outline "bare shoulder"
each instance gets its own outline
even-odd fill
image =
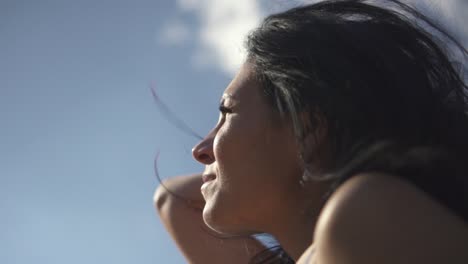
[[[336,263],[468,263],[468,227],[464,221],[421,190],[408,182],[393,176],[381,174],[362,174],[354,177],[342,184],[329,199],[321,214],[316,227],[314,241],[316,249],[316,258],[318,262],[327,264]]]

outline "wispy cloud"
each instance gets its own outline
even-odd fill
[[[261,15],[260,7],[257,1],[247,0],[179,0],[178,3],[182,10],[187,11],[194,12],[198,18],[199,26],[197,33],[196,46],[197,48],[194,55],[194,61],[196,66],[213,66],[220,69],[224,72],[231,75],[236,71],[245,58],[245,54],[243,42],[247,33],[260,23]]]
[[[178,0],[178,5],[182,10],[187,11],[191,11],[197,9],[197,8],[203,0]]]
[[[458,40],[461,45],[466,49],[468,49],[468,1],[464,0],[427,0],[423,1],[417,0],[407,0],[405,1],[414,7],[439,25],[446,31]],[[445,37],[441,36],[442,43],[448,49],[451,59],[458,69],[463,79],[468,83],[468,63],[467,56],[461,53],[460,49],[459,49],[445,41]],[[440,37],[439,32],[430,31],[435,35]]]
[[[462,42],[466,45],[468,44],[468,1],[464,0],[425,0],[427,1],[410,0],[409,2],[413,4],[417,8],[437,22],[441,24],[447,30],[453,34]]]
[[[300,4],[317,2],[320,0],[298,0],[294,1],[278,0],[178,0],[177,4],[183,13],[194,15],[198,24],[193,37],[190,41],[194,41],[196,48],[193,55],[194,66],[219,69],[230,75],[234,74],[245,58],[244,41],[248,32],[257,26],[265,15],[281,11]],[[414,5],[430,17],[442,24],[466,46],[468,41],[468,2],[464,0],[403,0]],[[176,44],[189,40],[189,30],[177,21],[169,24],[163,31],[169,42]]]
[[[189,41],[190,37],[190,32],[189,28],[183,21],[179,20],[171,20],[164,25],[161,30],[157,36],[158,42],[167,45],[180,46]]]

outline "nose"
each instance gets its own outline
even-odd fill
[[[203,164],[208,165],[214,162],[215,160],[213,152],[213,137],[210,135],[204,139],[195,146],[192,150],[192,154],[195,159],[199,162]]]

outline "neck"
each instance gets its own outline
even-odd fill
[[[316,223],[323,205],[321,201],[324,194],[323,190],[327,190],[328,188],[318,188],[311,190],[305,190],[303,197],[294,203],[290,203],[286,212],[280,216],[279,221],[276,221],[270,232],[279,242],[282,247],[288,254],[292,258],[297,261],[307,248],[312,245]],[[316,184],[317,187],[320,184]]]
[[[308,216],[305,222],[305,217],[302,219],[296,219],[301,221],[289,221],[285,223],[274,232],[272,233],[279,242],[282,247],[288,254],[292,258],[297,261],[306,249],[313,243],[313,238],[316,219]]]

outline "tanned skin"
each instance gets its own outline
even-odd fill
[[[233,264],[248,263],[251,258],[261,251],[265,249],[263,245],[256,240],[250,237],[218,238],[220,235],[210,230],[203,221],[202,216],[204,201],[200,192],[200,188],[202,184],[201,174],[193,174],[195,175],[174,177],[164,181],[163,184],[166,188],[161,185],[157,189],[154,196],[154,204],[164,225],[189,263],[198,264],[222,263],[229,264]],[[174,196],[168,190],[185,198],[185,200]]]
[[[431,197],[407,182],[389,175],[375,175],[366,174],[353,177],[342,185],[330,198],[323,209],[316,226],[311,228],[314,232],[313,242],[297,261],[298,264],[307,264],[318,263],[323,264],[384,263],[461,263],[468,263],[468,228],[465,222]],[[249,263],[252,257],[265,248],[261,243],[249,237],[231,238],[217,238],[215,233],[211,233],[202,218],[203,199],[199,191],[202,182],[200,173],[195,175],[175,177],[162,182],[168,189],[187,198],[191,203],[175,197],[161,186],[155,191],[154,202],[162,221],[189,263],[202,264],[220,263],[235,264]]]

